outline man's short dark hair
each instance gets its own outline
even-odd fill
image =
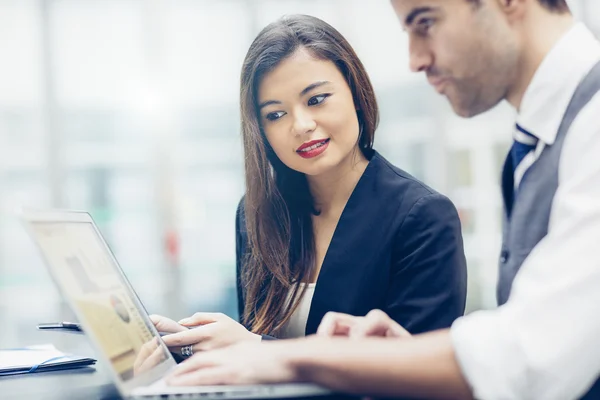
[[[552,11],[561,12],[568,12],[569,10],[566,0],[538,0],[544,7]]]
[[[561,13],[570,11],[566,0],[537,0],[542,6],[551,11]],[[476,3],[480,3],[481,0],[468,0],[469,2]]]

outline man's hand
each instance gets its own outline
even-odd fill
[[[300,339],[260,342],[248,341],[217,350],[198,353],[177,366],[166,378],[166,383],[173,386],[208,385],[240,385],[266,383],[312,382],[337,392],[380,397],[409,397],[451,399],[472,399],[468,385],[462,376],[455,357],[448,331],[439,331],[416,336],[410,340],[375,337],[352,340],[337,338],[312,336]]]
[[[364,317],[358,317],[340,313],[330,312],[325,315],[317,331],[317,335],[322,336],[347,336],[351,338],[376,337],[410,338],[412,336],[403,327],[390,318],[387,314],[380,310],[372,310]]]

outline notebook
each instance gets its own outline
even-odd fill
[[[96,363],[95,359],[73,355],[61,352],[49,343],[48,345],[42,345],[0,350],[0,376],[33,373],[78,368],[92,365]]]

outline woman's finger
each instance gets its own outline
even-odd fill
[[[157,346],[149,357],[146,358],[139,367],[139,370],[135,372],[140,373],[146,371],[154,367],[160,363],[165,357],[163,348],[157,344]]]
[[[213,367],[217,365],[214,361],[214,354],[221,352],[217,350],[217,351],[205,353],[199,353],[194,355],[190,358],[186,360],[182,363],[177,365],[173,370],[166,378],[174,377],[186,374],[196,370],[209,367]]]
[[[161,332],[174,333],[184,331],[188,329],[175,321],[166,317],[158,315],[150,315],[150,319],[158,331]]]
[[[208,326],[201,326],[176,333],[168,335],[163,336],[162,338],[164,342],[169,348],[174,347],[180,347],[188,345],[193,345],[211,339],[215,332],[215,327],[206,325]]]
[[[171,386],[189,386],[212,385],[234,384],[239,382],[234,382],[233,375],[230,371],[230,369],[225,367],[205,367],[207,368],[197,369],[186,373],[171,377],[166,379],[167,384]]]
[[[212,338],[197,343],[188,345],[188,346],[192,346],[192,354],[196,354],[200,352],[207,351],[213,349],[213,340]],[[169,347],[169,350],[174,353],[182,355],[184,358],[190,355],[188,354],[183,355],[182,350],[185,346],[175,346],[173,347]]]
[[[144,361],[151,355],[154,350],[154,347],[158,345],[157,339],[153,337],[153,339],[146,343],[141,346],[139,351],[134,362],[134,371],[140,368]]]
[[[183,319],[177,322],[184,326],[192,326],[205,325],[211,323],[220,321],[228,317],[221,313],[208,313],[198,312],[190,317]]]

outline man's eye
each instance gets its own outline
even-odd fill
[[[329,95],[327,94],[321,94],[323,95],[318,95],[311,97],[308,101],[308,105],[311,106],[317,105],[323,102]]]
[[[266,119],[270,121],[274,121],[282,117],[285,113],[282,111],[276,111],[278,112],[274,112],[268,113],[265,117]]]
[[[421,18],[417,24],[417,30],[422,34],[426,34],[429,30],[434,24],[435,20],[432,18]]]

